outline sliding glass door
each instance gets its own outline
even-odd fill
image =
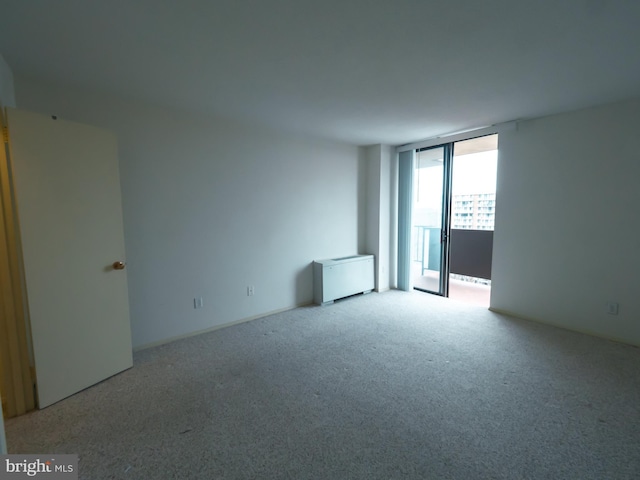
[[[398,288],[405,290],[415,289],[485,306],[489,306],[497,161],[497,136],[496,134],[421,149],[399,152]]]
[[[451,176],[451,144],[444,145],[416,151],[413,174],[413,200],[411,232],[411,283],[415,289],[446,296],[448,295],[448,265]]]

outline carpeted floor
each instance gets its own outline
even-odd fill
[[[457,479],[635,479],[640,478],[640,349],[505,316],[429,294],[393,292],[351,298],[326,307],[305,307],[136,353],[134,368],[44,410],[5,422],[10,453],[79,453],[81,478],[86,479]]]

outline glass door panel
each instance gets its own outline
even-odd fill
[[[450,256],[449,297],[457,300],[488,307],[490,303],[491,273],[495,211],[498,155],[498,134],[494,134],[454,143],[454,152],[452,162],[452,209],[450,227]]]
[[[413,288],[446,296],[446,285],[447,277],[446,273],[447,219],[447,163],[446,159],[448,151],[447,145],[416,151],[414,177],[411,254],[411,277]]]

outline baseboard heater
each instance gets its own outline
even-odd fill
[[[354,255],[345,257],[314,261],[313,265],[314,281],[314,302],[321,305],[331,304],[335,300],[360,293],[370,293],[375,287],[374,272],[374,255]]]

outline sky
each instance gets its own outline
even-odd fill
[[[498,155],[498,150],[476,153],[453,158],[453,184],[452,195],[475,193],[495,193],[496,189],[497,159]]]

